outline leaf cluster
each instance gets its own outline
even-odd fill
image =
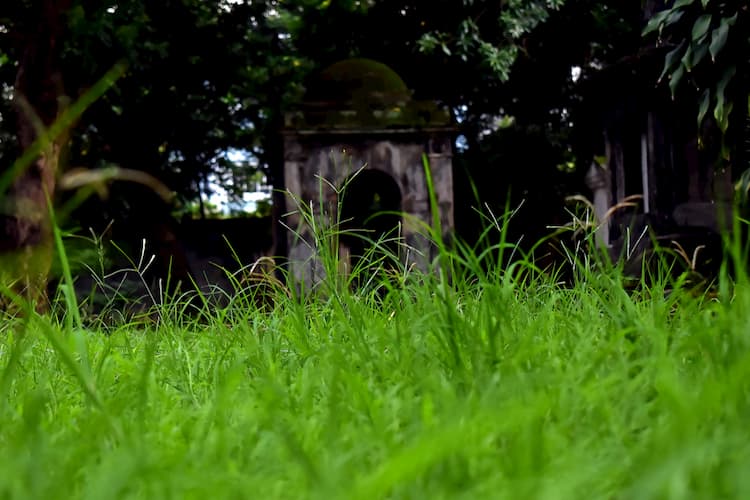
[[[750,43],[747,34],[750,24],[750,12],[746,3],[741,1],[691,0],[676,0],[669,6],[654,15],[643,31],[644,36],[655,38],[657,45],[667,50],[660,79],[668,78],[673,97],[678,94],[682,85],[686,84],[692,87],[698,96],[697,126],[702,127],[710,116],[723,135],[731,128],[730,120],[736,107],[742,115],[749,105],[748,70]],[[723,155],[728,157],[729,151],[725,146]]]

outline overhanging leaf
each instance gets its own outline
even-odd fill
[[[672,7],[672,9],[675,9],[683,7],[689,5],[693,4],[695,0],[677,0]]]
[[[697,40],[704,36],[707,33],[711,23],[712,17],[710,14],[706,14],[699,17],[695,22],[692,29],[692,40]]]
[[[682,58],[681,59],[681,63],[685,68],[689,73],[692,68],[692,64],[693,50],[694,44],[689,44]]]
[[[717,95],[721,94],[722,100],[725,91],[728,84],[734,76],[736,72],[736,66],[731,66],[726,69],[721,79],[717,84]]]
[[[731,66],[724,71],[724,73],[716,86],[716,105],[714,108],[714,117],[718,126],[722,134],[725,134],[729,126],[729,116],[735,104],[731,101],[727,101],[724,95],[727,87],[737,71],[737,67]]]
[[[697,66],[705,57],[708,52],[708,44],[704,43],[695,48],[692,52],[692,56],[688,70],[689,70]]]
[[[721,105],[717,104],[714,110],[714,117],[722,133],[725,134],[728,128],[729,122],[729,116],[733,108],[733,103],[731,102],[723,101]]]
[[[687,42],[683,40],[677,47],[668,53],[665,57],[665,62],[664,67],[657,81],[657,82],[661,82],[665,75],[671,71],[675,65],[679,62],[682,57],[682,53],[683,49]]]
[[[672,9],[664,22],[662,29],[664,25],[669,26],[676,23],[683,17],[685,11]]]
[[[726,43],[728,35],[729,29],[729,24],[723,20],[719,27],[713,30],[709,49],[710,51],[712,61],[715,61],[718,54],[724,47]]]
[[[736,67],[731,65],[724,73],[716,88],[716,105],[714,109],[714,117],[723,135],[728,128],[729,122],[729,116],[733,108],[733,103],[726,100],[725,95],[726,87],[734,76],[736,72]]]
[[[642,32],[642,36],[645,36],[659,29],[664,22],[666,18],[671,12],[671,10],[665,10],[657,13],[650,18],[646,26]]]
[[[710,89],[706,88],[704,91],[700,99],[698,117],[697,121],[699,129],[700,128],[707,112],[710,104],[710,100],[711,94]]]
[[[669,85],[673,100],[674,99],[676,92],[677,87],[681,80],[684,75],[684,66],[679,65],[677,69],[671,74],[670,79]]]
[[[738,196],[738,200],[743,204],[747,204],[749,200],[750,190],[750,167],[749,169],[744,170],[739,179],[734,186],[736,195]]]

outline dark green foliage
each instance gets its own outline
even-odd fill
[[[666,54],[660,80],[667,80],[673,96],[691,99],[696,103],[698,127],[704,129],[703,140],[709,135],[712,127],[717,127],[723,137],[721,155],[726,160],[735,160],[743,153],[738,147],[745,133],[745,121],[750,111],[750,57],[750,39],[746,38],[750,26],[750,13],[745,1],[722,2],[711,0],[677,0],[654,15],[643,31],[643,35],[656,40],[657,46],[663,47]]]

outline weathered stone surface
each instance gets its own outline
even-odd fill
[[[290,270],[297,281],[311,287],[325,276],[311,234],[324,228],[343,228],[350,232],[347,220],[340,220],[341,209],[347,213],[346,188],[358,183],[356,206],[372,215],[383,209],[380,203],[389,202],[385,209],[400,212],[401,216],[393,229],[400,238],[399,256],[407,264],[428,272],[435,253],[428,232],[433,222],[430,207],[430,195],[425,170],[425,158],[432,177],[442,234],[450,234],[454,229],[453,208],[452,145],[454,130],[448,113],[434,102],[413,102],[393,71],[378,63],[367,64],[358,59],[355,64],[338,64],[347,71],[324,71],[323,76],[336,79],[336,86],[345,94],[339,99],[327,94],[328,103],[303,103],[298,110],[287,116],[284,143],[286,206],[287,216],[283,223],[295,230],[286,232]],[[361,222],[377,232],[386,231],[382,224],[385,218],[363,217]],[[348,256],[355,248],[340,248],[339,255]],[[344,239],[351,246],[358,247],[357,239]],[[322,95],[319,85],[314,95]],[[371,184],[372,192],[362,189]],[[387,221],[392,224],[396,219],[391,216]],[[365,74],[357,75],[358,68]],[[379,174],[368,175],[371,170]],[[374,239],[378,234],[367,235]]]

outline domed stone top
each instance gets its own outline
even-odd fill
[[[333,64],[322,71],[309,81],[304,99],[305,103],[309,105],[324,105],[328,107],[359,107],[364,106],[371,109],[386,108],[396,105],[404,104],[410,100],[411,92],[398,74],[385,64],[367,58],[355,58],[344,60]]]
[[[288,131],[331,131],[411,130],[422,127],[452,127],[449,111],[433,101],[417,101],[412,99],[412,92],[397,73],[385,64],[367,58],[354,58],[337,62],[315,75],[308,81],[306,93],[296,109],[285,114],[284,128]]]

